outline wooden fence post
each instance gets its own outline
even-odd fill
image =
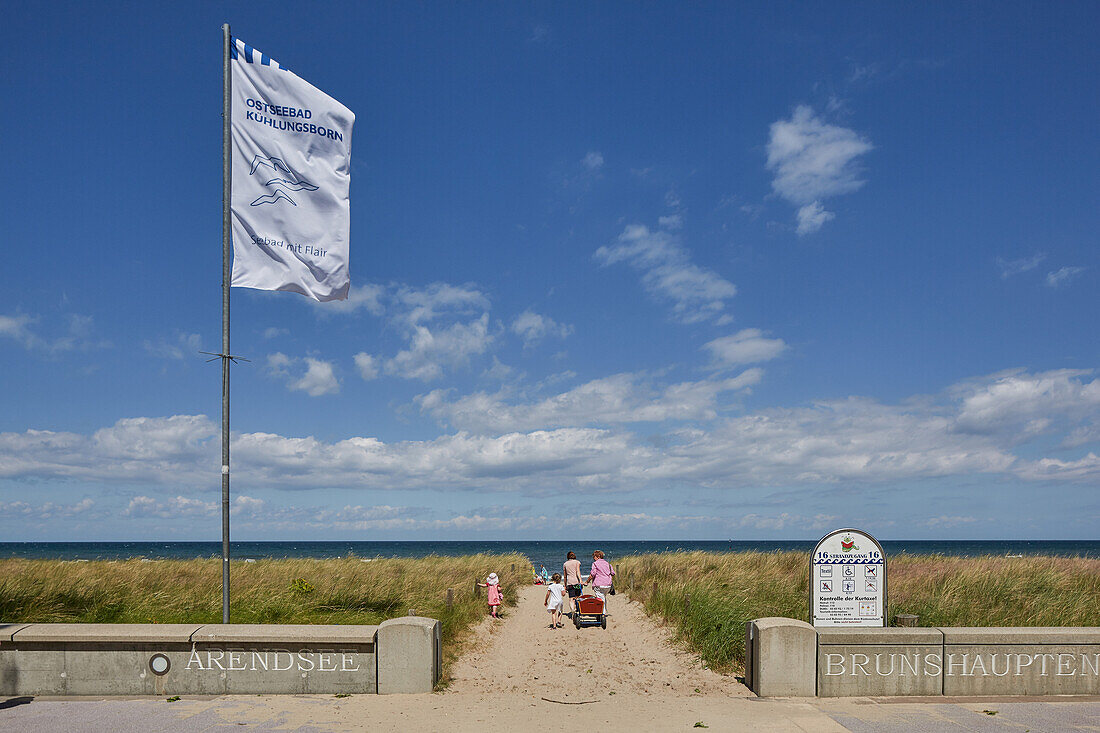
[[[654,581],[653,586],[653,596],[657,596],[656,595],[658,591],[658,583]]]
[[[475,579],[473,583],[473,594],[475,598],[479,596],[479,584],[477,579]]]
[[[446,595],[446,606],[448,610],[453,609],[453,589],[448,587]]]
[[[408,612],[408,616],[417,616],[416,609],[412,609],[410,608]]]

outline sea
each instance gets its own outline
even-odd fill
[[[663,540],[615,541],[593,540],[571,541],[517,541],[332,541],[320,542],[296,541],[232,542],[230,556],[237,560],[277,558],[339,558],[352,556],[364,559],[400,557],[455,556],[482,553],[519,553],[530,559],[537,571],[541,565],[552,571],[559,567],[571,550],[585,563],[596,548],[602,550],[611,561],[628,555],[697,550],[712,552],[783,551],[811,552],[817,540]],[[54,559],[58,560],[189,559],[221,556],[221,542],[1,542],[0,558]],[[1100,540],[888,540],[881,543],[888,558],[900,554],[935,554],[955,556],[1007,556],[1048,555],[1068,557],[1100,557]]]

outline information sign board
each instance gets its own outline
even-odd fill
[[[886,573],[886,557],[878,541],[868,534],[859,530],[848,528],[830,532],[818,542],[811,556],[810,573],[810,609],[812,625],[822,627],[886,627],[887,612]]]

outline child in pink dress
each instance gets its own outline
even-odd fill
[[[498,576],[494,573],[490,573],[485,583],[479,583],[479,586],[487,588],[487,600],[490,612],[494,618],[498,617],[498,608],[501,604],[503,599],[503,594],[499,584]]]

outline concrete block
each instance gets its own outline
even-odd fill
[[[818,629],[817,694],[824,697],[857,696],[917,696],[940,695],[942,691],[942,632],[935,628],[826,628]]]
[[[745,621],[745,662],[744,685],[750,689],[754,689],[753,678],[753,641],[754,621]]]
[[[12,637],[14,633],[25,628],[30,624],[15,624],[7,623],[5,624],[0,624],[0,645],[12,641]]]
[[[67,680],[64,672],[57,673],[44,671],[28,670],[16,670],[18,671],[0,673],[0,683],[3,695],[56,696],[61,696],[69,694]]]
[[[944,675],[943,694],[951,696],[1020,695],[1100,695],[1100,644],[953,644],[944,646]]]
[[[306,645],[300,644],[242,644],[234,642],[196,643],[184,663],[176,680],[184,689],[198,693],[200,688],[221,693],[277,694],[282,693],[348,693],[372,694],[376,692],[375,644]]]
[[[58,623],[54,624],[30,624],[12,633],[12,640],[19,643],[30,642],[54,644],[67,643],[107,643],[128,644],[153,642],[162,643],[188,643],[192,634],[202,626],[201,624],[101,624]]]
[[[1100,627],[945,627],[941,629],[944,636],[944,643],[949,645],[968,644],[995,645],[1000,644],[1087,644],[1100,645]]]
[[[882,627],[860,628],[832,627],[834,628],[818,628],[818,644],[823,645],[929,645],[942,645],[944,638],[943,631],[937,628],[916,628]]]
[[[0,649],[0,694],[9,695],[65,695],[68,689],[64,650],[42,648],[31,655],[7,645]]]
[[[438,620],[423,617],[409,616],[386,620],[378,627],[376,648],[377,660],[377,685],[379,694],[412,693],[427,693],[433,690],[441,675],[441,626]]]
[[[0,695],[143,695],[259,693],[376,693],[378,688],[377,630],[375,626],[317,626],[52,624],[0,626]],[[391,629],[394,691],[430,691],[438,680],[440,664],[439,623],[431,619],[397,619],[406,627]]]
[[[944,629],[944,695],[1037,695],[1100,694],[1100,627],[955,627]]]
[[[264,624],[210,624],[199,626],[190,636],[189,641],[212,643],[269,644],[287,643],[308,645],[313,644],[338,645],[343,644],[374,644],[378,625],[286,625]]]
[[[871,696],[929,696],[942,694],[942,645],[862,645],[823,645],[819,647],[817,670],[817,695],[824,697]]]
[[[154,690],[153,675],[148,667],[148,659],[156,652],[152,649],[140,648],[121,648],[115,644],[68,644],[64,652],[67,681],[67,695],[133,695],[152,694]]]
[[[761,697],[792,696],[812,696],[816,694],[817,630],[807,622],[777,616],[753,620],[752,647],[753,691]]]

